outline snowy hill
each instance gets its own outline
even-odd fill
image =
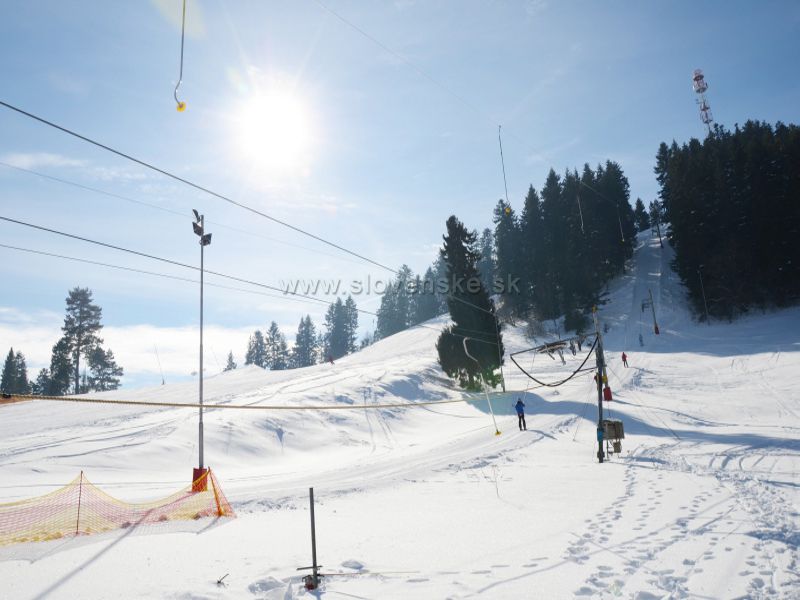
[[[530,389],[529,380],[506,360],[508,392],[491,395],[502,436],[495,436],[486,401],[456,389],[437,366],[434,344],[442,319],[394,336],[337,362],[293,371],[267,372],[253,367],[206,379],[205,401],[293,408],[464,399],[471,401],[413,408],[335,410],[208,410],[205,416],[205,454],[239,517],[199,529],[150,528],[20,548],[0,548],[0,575],[8,598],[305,598],[295,568],[310,564],[307,488],[316,488],[318,556],[326,571],[362,572],[359,576],[327,578],[321,596],[332,598],[684,598],[794,598],[800,595],[798,477],[800,442],[800,309],[707,326],[690,320],[681,288],[669,269],[670,249],[643,235],[629,271],[612,285],[599,317],[610,326],[605,341],[615,399],[608,408],[626,423],[622,454],[597,465],[594,423],[597,411],[591,374],[583,374],[561,387]],[[108,492],[126,501],[160,498],[187,484],[197,460],[197,413],[194,409],[125,407],[34,402],[1,407],[3,434],[0,438],[0,502],[48,493],[81,471]],[[190,403],[198,396],[195,384],[179,384],[144,390],[114,392],[108,397]],[[558,362],[537,356],[528,366],[542,378],[557,379],[569,370]],[[518,432],[512,405],[518,396],[527,404],[528,432]],[[650,315],[640,308],[651,289],[662,335],[653,335]],[[505,331],[507,353],[529,346],[519,329]],[[630,368],[623,368],[618,355],[628,352]],[[227,572],[224,587],[214,583]]]

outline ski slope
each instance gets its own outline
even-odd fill
[[[604,338],[613,398],[610,415],[625,422],[623,453],[600,465],[595,458],[596,399],[591,374],[582,374],[560,388],[530,388],[528,379],[506,361],[507,392],[491,394],[501,435],[497,436],[484,398],[457,390],[437,366],[434,344],[442,319],[399,334],[333,364],[277,373],[248,367],[205,379],[206,402],[279,406],[296,409],[321,405],[354,406],[353,410],[208,410],[205,414],[205,455],[238,515],[237,519],[157,525],[70,540],[0,548],[0,578],[3,598],[308,598],[295,567],[310,565],[308,487],[315,487],[318,557],[325,571],[349,574],[327,578],[316,597],[339,598],[790,598],[800,597],[798,470],[800,447],[800,310],[793,309],[710,326],[691,321],[681,287],[668,267],[672,252],[647,235],[641,238],[628,273],[614,282],[598,315],[610,327]],[[32,402],[0,407],[0,502],[44,494],[71,480],[81,470],[104,490],[126,501],[154,500],[186,485],[197,462],[197,410]],[[112,393],[107,397],[190,403],[196,401],[196,385],[180,384]],[[541,378],[560,379],[567,367],[538,356],[528,366]],[[466,400],[437,406],[369,410],[371,404],[424,400]],[[640,310],[649,288],[654,294],[661,335],[653,335],[650,314]],[[504,331],[507,353],[530,346],[518,328]],[[512,405],[521,396],[527,405],[528,432],[518,431]],[[624,369],[618,356],[626,350],[630,367]]]

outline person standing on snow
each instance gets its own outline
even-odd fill
[[[519,430],[527,430],[525,419],[524,410],[525,405],[519,397],[518,400],[514,407],[515,407],[518,417]]]
[[[623,350],[622,357],[622,361],[625,368],[628,368],[627,356],[625,352]]]

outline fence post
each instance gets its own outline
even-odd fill
[[[76,528],[75,535],[77,536],[79,533],[80,511],[81,509],[82,489],[83,471],[80,472],[79,489],[79,494],[77,514],[76,523]]]

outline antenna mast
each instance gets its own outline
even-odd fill
[[[692,78],[694,91],[700,96],[696,101],[699,105],[699,109],[702,122],[707,126],[708,134],[712,133],[711,124],[714,120],[710,108],[710,106],[705,96],[705,93],[708,88],[708,84],[705,80],[702,70],[698,68],[694,70]]]

